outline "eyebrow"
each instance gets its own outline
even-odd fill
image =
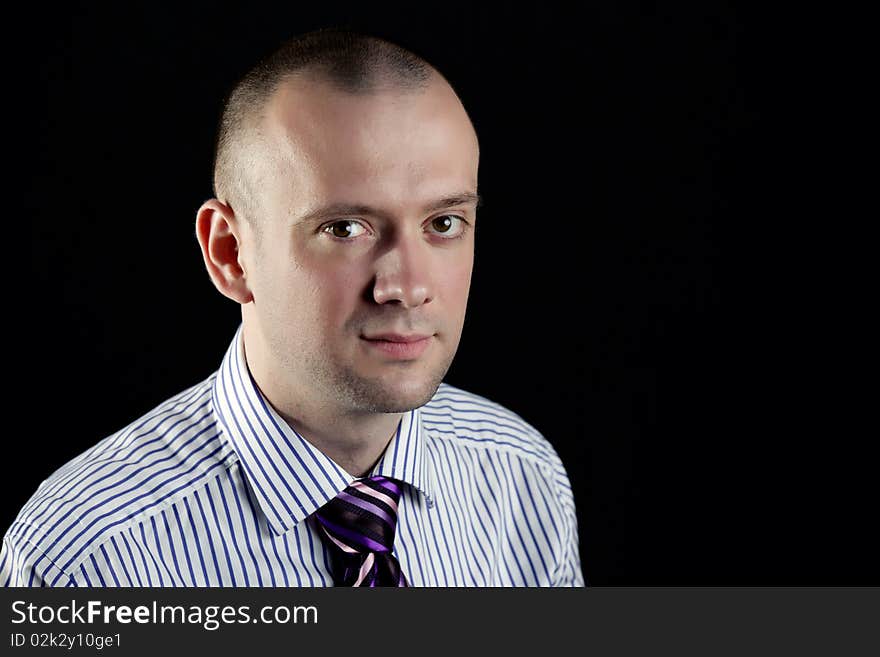
[[[366,215],[381,216],[386,214],[378,209],[368,205],[358,204],[334,203],[311,210],[299,218],[297,223],[314,222],[332,216]],[[442,198],[428,204],[421,210],[428,212],[474,203],[476,209],[484,203],[480,194],[471,192],[463,192]]]

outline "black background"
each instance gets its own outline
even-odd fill
[[[216,369],[240,319],[239,307],[215,291],[204,269],[194,234],[195,211],[211,194],[211,156],[221,99],[236,79],[286,37],[325,25],[342,24],[396,41],[436,64],[457,89],[475,124],[481,144],[480,191],[482,195],[475,270],[464,337],[447,382],[496,400],[523,416],[554,444],[567,467],[576,497],[584,573],[591,584],[633,585],[878,584],[880,579],[869,538],[875,504],[866,452],[870,429],[848,426],[849,415],[831,408],[847,379],[827,377],[830,300],[836,296],[816,285],[834,250],[805,254],[804,236],[824,207],[805,163],[824,143],[822,126],[800,139],[823,94],[800,96],[792,113],[788,89],[819,73],[815,48],[754,29],[758,23],[718,1],[671,8],[664,3],[595,3],[575,14],[546,8],[506,10],[411,4],[406,8],[242,4],[237,10],[189,3],[117,7],[73,4],[34,19],[18,62],[29,84],[16,94],[26,122],[6,128],[26,138],[19,225],[30,226],[30,270],[10,284],[25,297],[12,311],[13,414],[23,420],[7,434],[1,528],[5,529],[42,479],[75,455]]]

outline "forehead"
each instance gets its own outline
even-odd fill
[[[391,199],[441,195],[449,190],[476,189],[479,148],[474,130],[458,98],[446,82],[436,75],[425,89],[405,90],[389,86],[366,93],[354,94],[342,91],[325,82],[302,76],[295,76],[280,86],[267,105],[262,128],[273,154],[275,193],[295,192],[298,198],[333,197],[337,199],[383,195]]]

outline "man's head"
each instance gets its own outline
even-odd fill
[[[462,331],[473,263],[479,147],[474,129],[455,92],[439,73],[417,57],[383,40],[324,30],[291,41],[248,75],[230,96],[222,117],[215,161],[215,195],[198,210],[197,233],[211,278],[223,294],[241,303],[248,361],[256,380],[276,397],[351,413],[396,413],[422,405],[430,399],[452,362]],[[425,338],[406,346],[398,341]]]

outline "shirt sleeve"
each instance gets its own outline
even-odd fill
[[[560,504],[563,533],[563,542],[560,560],[553,578],[552,587],[585,587],[585,582],[581,566],[579,547],[579,538],[575,504],[569,480],[560,460],[557,464],[555,486]]]
[[[43,551],[23,537],[29,526],[21,524],[14,524],[4,537],[0,554],[0,582],[5,587],[46,587],[57,586],[64,587],[77,585],[76,581],[47,557]]]

